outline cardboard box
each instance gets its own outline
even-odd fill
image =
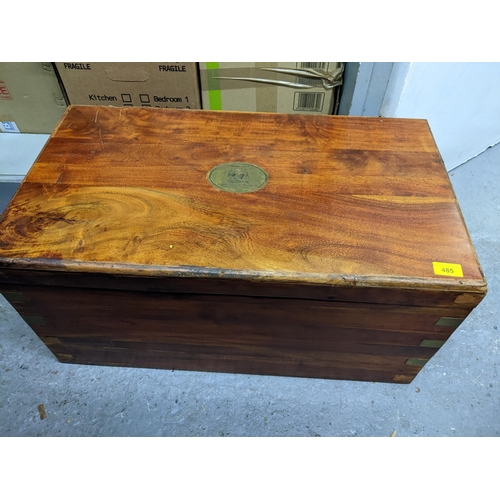
[[[56,67],[68,98],[69,104],[143,107],[182,108],[201,109],[201,104],[198,71],[197,63],[180,62],[146,63],[77,63],[56,63]]]
[[[65,99],[54,69],[52,63],[36,62],[0,62],[0,132],[7,132],[40,133],[50,134],[62,116],[67,107],[67,103]]]
[[[342,81],[343,65],[338,62],[282,62],[278,63],[262,62],[239,63],[231,62],[209,62],[200,64],[200,77],[202,92],[202,109],[268,112],[295,114],[336,114],[340,87]]]

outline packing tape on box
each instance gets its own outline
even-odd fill
[[[342,62],[340,67],[331,72],[320,69],[305,68],[301,69],[275,68],[260,68],[261,70],[275,72],[310,79],[317,79],[319,84],[326,90],[332,89],[342,84],[343,65]],[[243,77],[220,76],[213,78],[221,80],[237,80],[284,86],[292,88],[305,89],[310,89],[318,87],[319,85],[261,78]]]

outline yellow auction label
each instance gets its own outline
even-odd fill
[[[462,268],[460,264],[447,263],[439,262],[433,262],[434,274],[455,277],[463,277],[463,273]]]

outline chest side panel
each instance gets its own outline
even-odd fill
[[[166,293],[69,289],[56,287],[18,286],[6,293],[6,297],[60,361],[127,366],[216,371],[395,382],[410,382],[413,378],[470,312],[470,307],[419,307],[350,303],[331,303],[312,300],[195,295]]]

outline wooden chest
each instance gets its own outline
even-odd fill
[[[443,163],[425,120],[290,115],[135,108],[73,106],[68,109],[5,212],[0,227],[0,290],[60,362],[409,383],[485,295],[486,283]]]

